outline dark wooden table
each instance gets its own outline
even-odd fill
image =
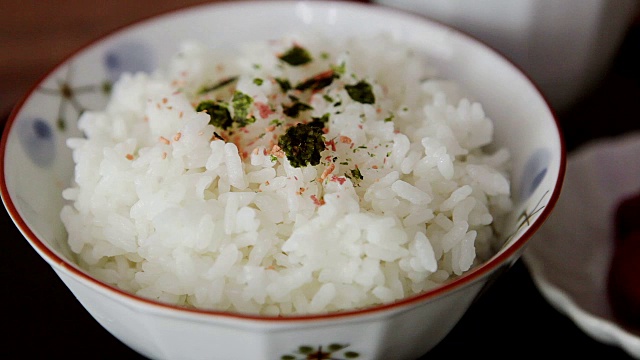
[[[112,336],[92,319],[45,262],[41,259],[20,234],[5,211],[0,211],[1,246],[0,251],[1,316],[0,359],[137,359],[142,358]],[[200,0],[160,0],[91,2],[78,0],[57,2],[26,0],[0,0],[0,118],[2,127],[13,104],[47,71],[74,50],[100,35],[139,19],[184,6],[207,2]],[[595,341],[584,333],[570,320],[550,306],[537,290],[524,264],[519,260],[471,309],[443,342],[422,359],[430,359],[469,356],[516,359],[527,355],[534,357],[554,357],[568,355],[572,358],[631,359],[622,349]],[[558,114],[569,152],[592,139],[617,135],[640,129],[640,117],[637,105],[640,101],[640,58],[636,54],[640,48],[640,26],[634,25],[629,31],[612,67],[596,89],[567,111]]]

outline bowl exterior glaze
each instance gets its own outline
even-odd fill
[[[85,47],[56,67],[26,95],[9,118],[0,147],[0,188],[5,207],[28,242],[53,269],[88,312],[115,337],[145,356],[156,359],[298,359],[315,352],[328,352],[339,358],[378,359],[414,359],[430,350],[448,334],[484,287],[519,258],[526,243],[549,215],[559,195],[565,168],[564,146],[557,121],[545,99],[527,77],[507,60],[484,45],[450,28],[414,15],[380,6],[336,1],[249,1],[200,6],[168,14],[124,28]],[[138,298],[95,280],[73,264],[73,255],[66,245],[66,233],[59,216],[63,203],[61,192],[70,182],[74,168],[71,152],[66,145],[66,138],[81,136],[75,124],[81,110],[101,109],[109,97],[104,91],[124,72],[152,70],[176,51],[179,42],[192,39],[214,46],[229,46],[240,42],[272,39],[302,30],[319,30],[331,36],[355,36],[386,32],[424,53],[440,71],[443,77],[455,80],[478,101],[495,124],[495,143],[511,150],[514,212],[505,222],[501,248],[489,261],[455,281],[421,295],[382,307],[336,315],[287,318],[263,318],[216,312],[185,310]],[[63,90],[73,89],[75,107],[70,105]]]
[[[452,329],[490,278],[486,276],[463,288],[432,300],[389,309],[383,312],[332,319],[304,319],[284,322],[218,317],[201,317],[198,313],[176,316],[175,310],[140,304],[125,297],[116,296],[68,274],[68,272],[56,270],[57,274],[91,315],[107,330],[122,342],[141,354],[151,359],[218,360],[242,360],[246,359],[267,360],[281,359],[289,355],[295,359],[303,357],[305,349],[330,354],[338,359],[347,356],[356,359],[386,359],[409,360],[416,359],[437,345]]]

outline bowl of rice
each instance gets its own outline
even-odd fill
[[[565,169],[565,150],[557,119],[542,95],[526,75],[497,52],[464,33],[428,19],[376,5],[335,1],[242,1],[189,7],[139,22],[102,37],[74,53],[33,86],[10,115],[0,145],[0,188],[4,205],[22,234],[87,310],[112,335],[145,357],[156,359],[417,359],[438,344],[451,330],[476,298],[520,257],[526,245],[552,211],[559,196]]]

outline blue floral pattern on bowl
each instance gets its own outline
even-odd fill
[[[103,58],[103,65],[111,82],[115,82],[123,73],[150,72],[156,68],[156,58],[153,54],[153,50],[145,43],[132,41],[118,44],[105,52]]]
[[[530,197],[536,190],[542,182],[547,172],[547,170],[551,160],[551,154],[549,149],[545,148],[540,148],[535,151],[526,163],[523,170],[523,174],[520,185],[520,191],[517,195],[518,199],[523,201]]]
[[[44,118],[39,116],[25,115],[21,116],[18,122],[19,139],[27,155],[34,164],[40,167],[47,167],[55,161],[56,151],[56,137],[54,128],[61,132],[66,130],[69,122],[75,122],[85,110],[89,110],[88,106],[82,101],[81,97],[90,96],[106,97],[110,94],[113,83],[125,72],[133,73],[139,71],[150,72],[156,67],[156,58],[149,44],[138,42],[124,42],[107,49],[102,56],[106,79],[100,83],[94,84],[80,84],[75,82],[73,64],[69,65],[62,76],[54,78],[52,82],[41,86],[35,91],[41,96],[51,96],[59,98],[56,117]]]
[[[38,117],[25,117],[19,122],[17,127],[18,137],[23,148],[26,153],[33,162],[35,164],[40,167],[49,167],[53,162],[56,155],[55,138],[56,134],[46,120]]]

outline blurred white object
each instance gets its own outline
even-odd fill
[[[593,88],[608,70],[629,26],[640,10],[640,1],[634,0],[464,0],[373,0],[376,3],[414,12],[449,25],[468,33],[493,47],[515,63],[535,81],[555,110],[564,110]]]
[[[595,339],[614,346],[619,346],[634,357],[640,359],[640,334],[627,329],[614,318],[607,296],[607,278],[614,249],[614,214],[621,201],[638,192],[640,168],[640,132],[634,132],[623,136],[596,140],[584,146],[569,156],[561,195],[554,211],[535,236],[524,254],[523,259],[543,296],[559,311],[568,317],[587,334]]]

